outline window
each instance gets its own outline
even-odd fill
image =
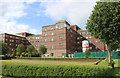
[[[78,47],[77,49],[79,50],[81,48]]]
[[[59,38],[62,38],[62,36],[59,36]]]
[[[71,37],[73,37],[72,34]]]
[[[32,43],[34,43],[34,41],[29,42]]]
[[[77,41],[78,40],[81,38],[77,37]]]
[[[45,36],[47,36],[46,32],[44,35]]]
[[[19,37],[16,37],[16,39],[19,39]]]
[[[8,41],[8,39],[5,39],[5,41]]]
[[[97,43],[97,40],[95,40],[95,43]]]
[[[88,37],[85,38],[88,39]]]
[[[6,45],[8,44],[6,43],[5,43]]]
[[[37,44],[39,41],[36,41]]]
[[[84,37],[79,37],[82,39]]]
[[[47,39],[44,39],[45,42],[47,42]]]
[[[40,45],[35,45],[37,47]]]
[[[92,41],[89,41],[89,43],[92,43]]]
[[[8,37],[8,35],[5,35],[5,37]]]
[[[54,40],[52,37],[51,39],[52,43]]]
[[[76,42],[73,43],[76,44]]]
[[[93,37],[89,36],[89,40],[90,39]]]
[[[43,29],[46,31],[47,31],[47,28]]]
[[[62,45],[62,43],[59,43],[59,45]]]
[[[95,47],[96,51],[98,48],[99,47]]]
[[[55,33],[51,33],[51,36],[55,35],[53,34]]]
[[[53,46],[51,46],[51,49],[53,49]]]
[[[82,32],[79,34],[82,35]]]
[[[4,35],[1,36],[4,37]]]
[[[92,50],[92,47],[90,47],[90,50]]]
[[[35,38],[30,38],[30,40],[33,40]]]
[[[85,33],[88,34],[88,32]]]
[[[39,37],[34,38],[37,39],[39,39]]]
[[[12,46],[11,42],[9,45]]]
[[[77,42],[77,44],[80,44],[80,42]]]
[[[54,56],[54,53],[51,53],[51,56]]]
[[[53,30],[53,27],[51,27],[51,30]]]
[[[18,46],[18,44],[15,45]]]
[[[10,38],[15,38],[12,36],[10,36]]]

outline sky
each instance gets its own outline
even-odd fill
[[[92,12],[93,9],[96,4],[96,1],[99,1],[97,0],[0,0],[0,34],[3,33],[11,33],[11,34],[23,32],[27,32],[35,34],[41,34],[42,32],[42,26],[52,25],[56,23],[58,23],[56,22],[62,19],[65,19],[67,21],[72,25],[78,25],[81,29],[85,29],[86,24],[89,17]]]

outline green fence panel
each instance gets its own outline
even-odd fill
[[[108,57],[108,52],[91,52],[89,57]],[[115,59],[120,59],[120,51],[116,51],[112,52],[112,58]],[[75,57],[85,57],[85,53],[81,52],[77,52],[77,54],[75,51],[74,56]]]

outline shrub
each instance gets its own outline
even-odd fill
[[[23,52],[23,54],[22,52],[20,56],[23,57],[25,56],[25,52]]]
[[[20,56],[20,52],[17,52],[16,55],[19,56]]]
[[[84,58],[86,57],[78,58],[47,58],[35,57],[17,57],[17,59],[30,59],[43,60],[97,60],[101,59],[102,60],[106,58],[104,57],[96,57]]]
[[[28,53],[25,53],[25,57],[28,57]]]
[[[16,55],[15,49],[11,55],[11,57],[15,57]]]
[[[90,54],[90,53],[89,49],[86,49],[85,53],[85,57],[88,58]]]
[[[93,76],[113,76],[113,73],[111,68],[102,66],[93,66],[85,65],[87,66],[81,65],[67,65],[68,63],[64,65],[60,64],[60,65],[53,64],[53,65],[42,64],[40,65],[36,63],[36,64],[29,63],[29,64],[23,62],[19,63],[15,62],[3,62],[2,68],[3,76],[14,76],[18,77],[23,76],[23,78],[29,76],[37,76],[35,77],[42,76],[82,76],[86,77]]]

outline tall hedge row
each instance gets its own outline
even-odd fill
[[[101,66],[97,67],[99,66],[91,66],[77,65],[79,66],[75,65],[77,66],[68,65],[70,66],[66,65],[68,66],[62,65],[36,65],[20,64],[12,64],[9,62],[5,62],[4,64],[3,62],[2,69],[2,74],[5,76],[12,76],[12,77],[14,76],[21,77],[19,76],[24,77],[30,76],[32,77],[37,76],[35,77],[42,76],[86,76],[84,77],[91,76],[111,76],[114,74],[110,71],[112,71],[112,69],[108,67]]]
[[[43,60],[97,60],[101,59],[102,60],[106,58],[104,57],[93,57],[87,58],[83,57],[79,58],[47,58],[35,57],[16,57],[16,59],[30,59]]]

